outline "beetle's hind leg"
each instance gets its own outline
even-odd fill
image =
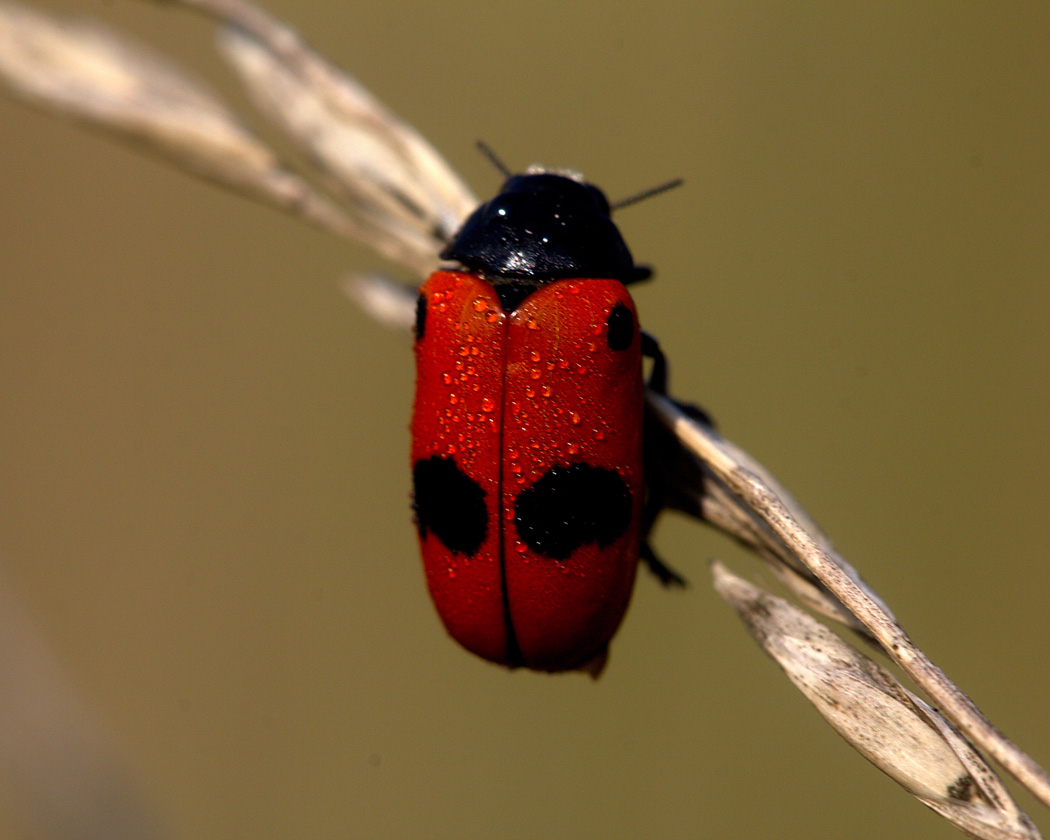
[[[645,452],[646,464],[646,496],[641,515],[642,538],[639,551],[639,559],[645,563],[649,570],[664,587],[685,587],[687,583],[686,579],[657,555],[649,540],[649,536],[657,518],[665,506],[666,498],[662,476],[651,464],[652,453],[648,445]]]
[[[688,585],[686,579],[675,570],[662,561],[654,552],[648,540],[644,540],[641,545],[639,558],[645,563],[649,570],[659,581],[664,587],[684,587]]]

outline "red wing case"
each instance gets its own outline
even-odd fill
[[[546,285],[527,297],[509,317],[506,357],[502,483],[504,571],[511,623],[525,665],[545,671],[576,668],[602,652],[621,622],[629,601],[638,563],[643,485],[642,454],[643,386],[639,327],[634,305],[625,287],[616,280],[570,279]]]
[[[601,655],[627,609],[637,566],[643,486],[642,465],[643,392],[639,328],[633,302],[622,284],[614,280],[561,280],[539,287],[507,315],[491,285],[475,276],[457,272],[437,272],[422,287],[417,315],[417,392],[412,424],[414,504],[429,591],[449,633],[472,652],[497,663],[553,671],[576,668]]]
[[[417,388],[411,429],[415,516],[429,591],[448,632],[465,647],[485,659],[504,664],[515,664],[508,638],[501,554],[499,475],[504,370],[505,316],[493,287],[468,273],[439,272],[432,275],[420,290],[416,331]]]

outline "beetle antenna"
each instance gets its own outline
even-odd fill
[[[505,179],[508,179],[513,175],[502,161],[491,148],[483,141],[479,139],[476,142],[476,147],[487,160],[502,174]]]
[[[611,204],[610,209],[617,210],[681,186],[684,182],[682,178],[676,178],[662,184],[647,189],[627,197]]]

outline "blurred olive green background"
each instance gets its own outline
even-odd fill
[[[709,558],[762,575],[743,551],[708,529],[668,516],[656,545],[694,584],[686,592],[663,592],[644,575],[602,680],[506,672],[470,657],[445,637],[427,599],[408,509],[407,422],[414,382],[408,340],[372,323],[343,298],[336,283],[350,270],[392,270],[370,254],[6,98],[0,99],[2,298],[0,309],[0,550],[3,579],[16,590],[175,836],[201,838],[961,837],[846,747],[801,699],[708,586]],[[472,144],[482,137],[514,168],[533,162],[577,167],[615,198],[678,175],[687,185],[617,217],[637,259],[657,267],[658,279],[636,293],[644,322],[671,354],[675,394],[707,406],[724,430],[786,483],[892,607],[918,643],[1035,759],[1050,763],[1048,598],[1050,350],[1050,7],[1034,3],[538,2],[527,4],[271,0],[266,4],[427,135],[482,196],[499,182]],[[47,8],[96,14],[181,58],[241,105],[201,19],[147,3],[49,0]],[[0,813],[0,836],[30,837],[12,806]]]

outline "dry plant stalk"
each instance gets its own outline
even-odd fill
[[[754,636],[823,717],[857,750],[920,801],[973,837],[1031,838],[1040,836],[1032,822],[1014,803],[1000,780],[964,738],[934,709],[902,686],[893,676],[801,610],[728,572],[720,563],[712,564],[716,590],[735,608]]]
[[[245,0],[163,0],[207,14],[223,24],[220,48],[259,109],[310,161],[312,172],[297,172],[199,81],[172,63],[95,22],[56,18],[0,1],[0,76],[19,97],[143,145],[191,172],[282,209],[344,237],[356,239],[423,278],[437,263],[437,252],[478,201],[428,142],[381,104],[352,77],[313,51],[293,30]],[[974,704],[914,645],[888,609],[778,482],[750,457],[667,398],[649,392],[647,410],[671,507],[723,530],[756,552],[800,602],[877,643],[936,705],[939,712],[901,686],[893,676],[793,606],[714,565],[715,588],[737,610],[752,633],[832,726],[864,755],[925,804],[976,838],[1036,838],[1040,834],[970,743],[987,752],[1043,803],[1050,807],[1050,776],[986,720]],[[377,277],[356,277],[347,282],[347,291],[377,319],[405,330],[412,322],[415,290]]]

